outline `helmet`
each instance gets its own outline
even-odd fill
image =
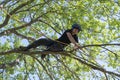
[[[75,23],[75,24],[72,25],[72,29],[78,29],[78,31],[82,31],[81,26],[80,25]]]

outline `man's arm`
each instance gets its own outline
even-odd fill
[[[80,47],[72,36],[71,33],[68,32],[66,33],[68,37],[72,44],[73,43],[75,45],[75,49],[80,48]]]
[[[72,43],[75,45],[77,45],[77,43],[73,37],[72,37],[71,33],[67,32],[67,34],[66,32],[67,36],[71,42]]]

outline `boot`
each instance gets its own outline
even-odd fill
[[[41,58],[43,61],[46,56],[46,54],[42,54],[41,57]]]
[[[21,46],[19,47],[21,51],[28,51],[29,49],[27,47]]]

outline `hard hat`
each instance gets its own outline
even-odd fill
[[[78,24],[76,23],[72,25],[72,29],[78,29],[78,31],[82,31],[81,26]]]

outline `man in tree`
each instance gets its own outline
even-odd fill
[[[78,35],[79,31],[82,31],[81,26],[78,24],[73,24],[71,29],[66,30],[61,36],[62,37],[57,38],[59,39],[53,40],[45,38],[42,38],[35,41],[26,47],[21,47],[22,50],[26,51],[32,48],[35,48],[42,45],[47,47],[47,51],[63,51],[65,47],[71,43],[75,44],[74,45],[75,50],[76,49],[81,47],[78,45],[78,38],[77,33]],[[41,58],[43,58],[47,55],[43,54],[42,53]]]

